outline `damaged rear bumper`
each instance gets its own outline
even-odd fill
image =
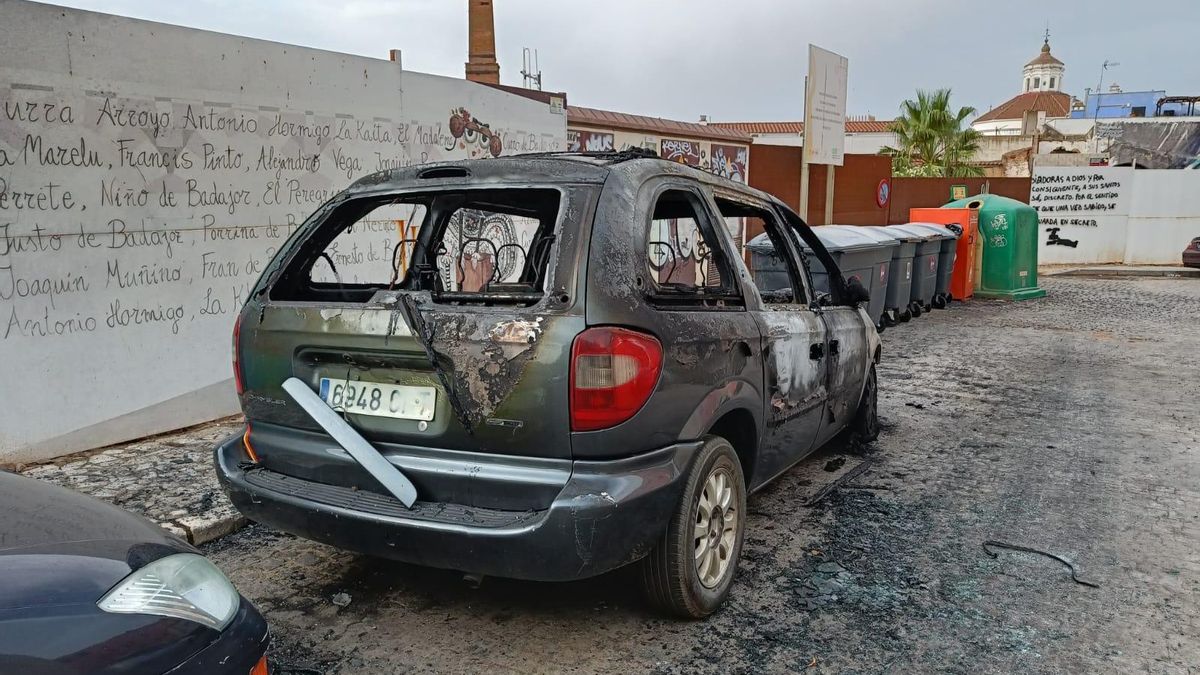
[[[412,563],[485,575],[543,581],[565,581],[598,575],[643,557],[661,536],[680,497],[684,479],[702,442],[680,443],[633,457],[615,460],[573,462],[569,480],[547,509],[535,511],[509,511],[419,500],[410,511],[393,497],[363,490],[355,490],[292,477],[250,464],[240,436],[233,436],[216,448],[217,477],[236,508],[250,519],[287,532],[349,550]]]

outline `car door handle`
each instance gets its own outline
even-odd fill
[[[823,343],[813,343],[810,347],[810,359],[814,360],[818,360],[824,357],[824,353],[825,351]]]
[[[829,341],[830,355],[835,356],[840,353],[840,346],[839,341],[835,339]]]

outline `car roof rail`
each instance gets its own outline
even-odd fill
[[[620,150],[598,151],[557,151],[526,153],[510,156],[523,158],[540,157],[556,157],[569,158],[574,157],[598,159],[604,164],[615,164],[630,160],[648,158],[659,159],[660,155],[655,150],[639,147],[631,147]]]

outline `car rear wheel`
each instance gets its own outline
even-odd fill
[[[852,424],[852,431],[856,440],[862,443],[866,443],[876,440],[880,430],[878,417],[877,398],[878,394],[877,387],[877,377],[875,367],[872,363],[869,370],[858,409]]]
[[[711,614],[723,603],[731,587],[744,537],[746,518],[746,489],[739,459],[730,443],[722,437],[708,436],[687,478],[683,494],[663,536],[652,551],[641,563],[642,586],[650,602],[667,614],[686,619],[699,619]]]

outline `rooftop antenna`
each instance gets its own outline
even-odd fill
[[[523,67],[521,71],[524,88],[531,89],[542,90],[542,75],[538,62],[538,54],[536,49],[525,47],[523,50]]]

